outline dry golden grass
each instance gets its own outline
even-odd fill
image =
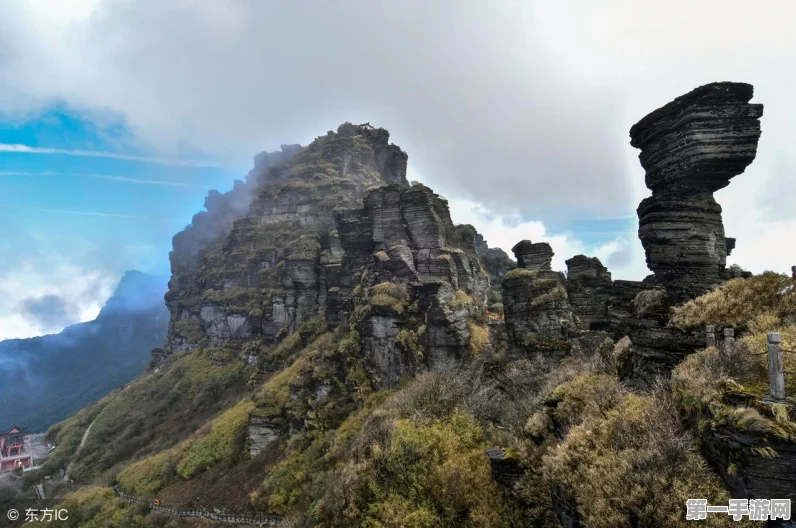
[[[545,478],[574,504],[582,518],[583,525],[593,528],[630,528],[634,526],[651,526],[684,527],[691,526],[684,516],[685,500],[694,497],[707,498],[709,503],[726,503],[729,497],[717,476],[708,468],[693,446],[690,434],[681,427],[677,411],[668,388],[660,386],[650,396],[626,393],[610,408],[586,414],[581,424],[573,428],[563,441],[542,458]],[[727,516],[709,516],[705,522],[706,526],[735,526]]]
[[[784,318],[796,316],[796,288],[792,288],[786,293],[779,293],[790,286],[794,286],[794,281],[785,275],[772,272],[765,272],[747,279],[738,278],[730,280],[714,290],[675,309],[670,324],[676,327],[685,329],[696,328],[711,324],[721,327],[728,326],[736,327],[746,325],[759,316],[767,315]]]
[[[469,344],[469,349],[473,356],[481,356],[489,343],[489,328],[485,325],[480,325],[473,322],[468,322],[467,326],[470,333]]]

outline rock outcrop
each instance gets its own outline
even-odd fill
[[[646,171],[646,184],[653,194],[638,205],[639,237],[645,249],[647,265],[655,273],[642,283],[624,283],[621,293],[625,298],[610,315],[617,328],[628,334],[632,342],[632,352],[619,367],[621,376],[632,384],[644,387],[657,375],[667,373],[683,358],[704,345],[702,332],[686,332],[668,326],[670,308],[703,294],[731,276],[726,267],[726,257],[736,244],[734,239],[725,237],[720,208],[712,195],[715,191],[727,186],[731,178],[743,172],[754,159],[760,132],[761,105],[748,103],[753,93],[752,85],[726,82],[708,84],[680,97],[645,117],[630,129],[631,145],[641,149],[640,160]],[[635,293],[629,307],[626,300]]]
[[[638,208],[640,239],[645,249],[648,267],[654,272],[656,284],[666,286],[680,301],[704,293],[727,277],[725,269],[726,259],[736,240],[725,237],[721,216],[721,208],[712,196],[714,192],[725,187],[754,160],[761,131],[759,120],[763,112],[763,105],[749,103],[754,91],[750,84],[723,82],[702,86],[649,114],[630,129],[631,145],[642,150],[638,158],[646,171],[646,184],[653,194],[642,201]]]
[[[577,255],[566,261],[567,269],[567,276],[566,287],[570,305],[580,327],[585,330],[609,330],[611,325],[609,314],[609,307],[614,294],[613,282],[611,278],[611,273],[602,264],[598,258],[581,255]]]
[[[227,194],[210,193],[206,202],[207,212],[195,216],[193,224],[174,237],[174,249],[171,254],[172,277],[166,299],[173,318],[164,354],[192,348],[198,344],[215,347],[245,342],[255,338],[271,343],[293,332],[311,318],[325,311],[330,289],[341,279],[342,251],[334,212],[341,208],[361,207],[367,187],[389,183],[406,186],[406,154],[389,141],[386,130],[348,123],[305,147],[285,146],[280,153],[258,155],[246,183],[239,183]],[[334,309],[337,299],[332,296],[331,303]]]
[[[571,345],[568,339],[572,336],[575,329],[574,318],[568,299],[565,275],[560,272],[551,271],[552,249],[547,243],[534,243],[524,239],[513,248],[519,266],[508,272],[502,282],[503,294],[503,304],[510,357],[522,357],[532,353],[542,352],[553,357],[559,357],[570,350]]]
[[[704,343],[702,332],[687,332],[667,326],[671,307],[697,297],[739,272],[726,269],[726,258],[735,245],[735,239],[725,237],[720,208],[713,197],[714,192],[728,185],[731,178],[743,172],[754,159],[760,132],[761,105],[748,103],[754,91],[749,84],[724,82],[702,86],[651,113],[631,128],[631,144],[641,150],[639,158],[646,171],[646,184],[653,194],[638,205],[639,237],[645,249],[647,265],[654,273],[642,282],[612,280],[611,275],[598,259],[579,255],[569,259],[567,280],[549,269],[553,251],[549,245],[522,241],[513,248],[519,267],[507,273],[503,282],[503,299],[509,343],[514,354],[535,349],[538,342],[557,343],[555,349],[566,350],[573,320],[579,331],[607,331],[616,339],[629,336],[633,344],[617,366],[622,379],[643,388],[657,375],[669,372],[673,366]],[[602,337],[594,334],[592,341],[598,342]]]
[[[360,310],[351,310],[362,335],[363,352],[372,368],[371,375],[377,386],[393,386],[402,376],[413,373],[419,368],[434,368],[449,360],[462,358],[467,353],[470,333],[466,322],[478,307],[484,306],[491,283],[479,260],[474,243],[476,233],[454,228],[446,201],[422,185],[407,186],[386,185],[373,190],[365,197],[363,209],[339,212],[338,223],[344,256],[342,266],[346,275],[360,274],[361,280],[355,284],[353,280],[343,286],[357,286],[363,299],[352,298],[353,290],[344,290],[343,295],[353,305],[360,304]],[[418,314],[425,314],[419,321]]]
[[[517,260],[517,267],[535,271],[551,271],[551,266],[552,258],[554,254],[549,244],[545,243],[534,243],[529,240],[523,240],[514,246],[512,250]]]
[[[406,154],[390,142],[387,130],[347,123],[305,147],[285,146],[279,154],[259,154],[246,183],[240,183],[228,194],[211,193],[207,201],[208,212],[197,216],[193,225],[175,237],[170,288],[166,298],[172,316],[168,342],[155,358],[160,362],[171,353],[200,346],[211,349],[247,350],[248,361],[258,361],[250,343],[272,346],[318,318],[329,328],[356,326],[368,375],[375,387],[393,387],[402,376],[469,354],[469,319],[479,310],[484,311],[491,285],[478,254],[479,235],[472,226],[453,226],[446,201],[421,184],[410,186],[406,180]],[[212,229],[204,227],[206,218],[212,220]]]
[[[490,248],[484,239],[483,235],[476,233],[474,247],[478,254],[483,264],[485,269],[493,278],[502,279],[508,271],[517,265],[501,248]]]
[[[503,449],[496,447],[485,451],[490,460],[491,478],[501,485],[512,489],[522,478],[525,473],[525,469],[520,464],[515,457],[507,456],[507,454]]]

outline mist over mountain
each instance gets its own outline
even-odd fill
[[[69,326],[60,333],[31,338],[0,341],[0,373],[4,389],[0,395],[0,428],[16,424],[33,432],[40,432],[88,404],[138,376],[149,362],[151,349],[161,345],[166,335],[169,314],[163,302],[167,279],[129,270],[123,277],[95,320]],[[48,306],[41,306],[41,310],[48,311]],[[61,306],[55,306],[52,311],[58,311]]]

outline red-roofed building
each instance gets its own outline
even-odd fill
[[[26,449],[24,439],[26,434],[20,427],[14,426],[6,432],[0,432],[0,472],[4,472],[13,470],[17,468],[26,468],[32,465],[32,454]]]

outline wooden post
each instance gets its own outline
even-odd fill
[[[783,400],[786,398],[784,376],[784,360],[781,345],[781,336],[777,333],[767,333],[768,351],[768,358],[770,377],[771,398],[777,400]]]
[[[706,347],[708,348],[716,346],[716,342],[715,329],[713,325],[706,325],[705,329],[706,335]]]

